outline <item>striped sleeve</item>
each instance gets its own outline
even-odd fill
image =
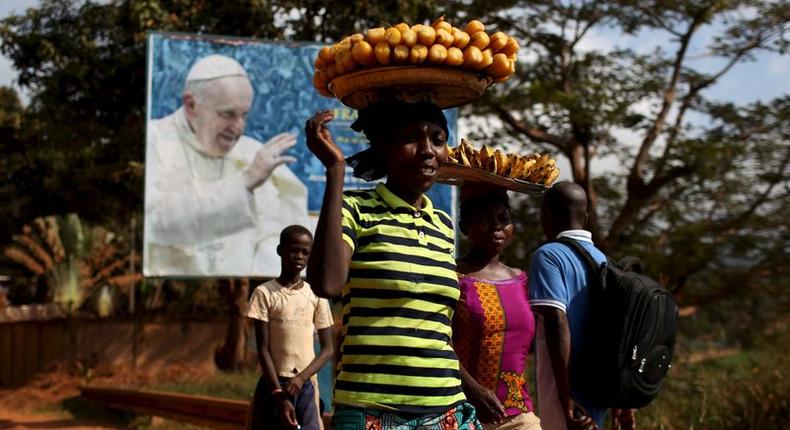
[[[349,195],[344,195],[341,212],[342,224],[342,238],[351,248],[352,254],[357,247],[357,236],[360,229],[359,218],[360,220],[359,209],[356,197]]]

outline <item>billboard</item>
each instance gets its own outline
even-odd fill
[[[143,271],[146,276],[167,277],[277,277],[281,267],[276,251],[280,231],[290,224],[302,224],[314,232],[325,186],[324,168],[305,146],[304,122],[318,110],[332,109],[336,115],[329,128],[346,157],[366,148],[366,138],[348,127],[356,118],[356,112],[335,100],[320,96],[312,86],[313,61],[322,44],[274,43],[249,39],[186,34],[150,33],[148,37],[144,256]],[[244,177],[261,146],[282,133],[293,133],[298,143],[286,153],[296,158],[295,162],[280,167],[261,185],[250,185]],[[185,84],[207,81],[219,76],[246,75],[252,91],[250,95],[235,87],[213,92],[195,84],[189,90],[202,95],[192,101],[184,96]],[[435,205],[455,217],[455,192],[452,187],[438,184],[428,193]],[[446,110],[451,142],[457,141],[457,110]],[[346,175],[345,189],[371,188],[373,184],[352,177],[349,170]],[[224,119],[201,121],[201,106],[213,109],[211,113]],[[203,60],[197,72],[192,67]],[[235,109],[246,103],[247,109]]]

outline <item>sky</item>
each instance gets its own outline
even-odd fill
[[[18,73],[13,69],[13,65],[7,57],[0,55],[0,85],[14,87],[19,92],[24,103],[27,103],[29,97],[25,91],[16,85],[15,81]],[[0,0],[0,18],[5,18],[9,16],[22,14],[28,8],[38,5],[39,0]]]
[[[790,94],[790,55],[780,55],[762,52],[757,54],[755,60],[738,64],[715,85],[704,91],[704,95],[718,101],[731,101],[738,104],[770,99],[785,94]],[[641,53],[650,53],[658,46],[662,46],[665,51],[673,52],[677,45],[661,34],[644,32],[634,36],[626,36],[612,29],[598,28],[591,30],[582,41],[579,48],[583,50],[598,49],[629,48]],[[703,72],[715,72],[723,63],[704,54],[705,43],[721,27],[707,26],[698,33],[690,46],[687,65]],[[15,82],[17,74],[8,58],[0,55],[0,85],[11,86],[18,90],[24,103],[28,101],[29,97],[25,90],[18,87]],[[28,8],[38,5],[39,0],[0,0],[0,19],[13,14],[21,14]],[[620,137],[635,144],[642,137],[632,133],[630,134],[624,132]],[[459,135],[466,136],[472,124],[461,121]],[[616,160],[604,160],[604,165],[599,167],[605,170],[619,166]],[[563,174],[562,179],[568,178]]]

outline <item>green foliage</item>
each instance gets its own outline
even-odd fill
[[[141,275],[127,273],[126,255],[129,245],[113,233],[101,227],[84,228],[80,219],[75,213],[60,217],[53,216],[36,218],[28,225],[24,226],[20,234],[14,235],[12,243],[4,248],[0,266],[6,272],[14,275],[18,280],[17,288],[30,284],[40,283],[44,290],[42,294],[48,302],[58,303],[69,315],[78,312],[89,299],[96,296],[101,288],[113,287],[114,289],[127,288],[140,280]]]
[[[706,92],[740,63],[749,60],[756,52],[782,53],[786,50],[790,18],[777,2],[716,1],[647,3],[640,1],[584,2],[542,2],[504,1],[495,3],[473,2],[468,11],[494,28],[517,36],[523,46],[516,77],[492,89],[467,112],[484,118],[473,136],[477,141],[518,151],[558,153],[570,161],[570,176],[592,195],[589,226],[597,243],[616,258],[628,253],[644,258],[651,272],[674,291],[682,303],[694,304],[759,287],[756,273],[773,276],[774,284],[788,286],[786,271],[777,268],[777,252],[788,248],[788,170],[790,113],[786,94],[777,94],[776,99],[741,105],[709,99]],[[617,47],[589,46],[588,36],[595,31],[666,38],[669,42],[647,54]],[[516,230],[526,234],[510,254],[523,256],[538,243],[536,230],[537,212],[532,208],[515,207],[519,217],[526,217]],[[719,60],[720,70],[698,71],[689,60],[689,47],[692,43],[707,56]],[[622,166],[605,174],[596,174],[595,164],[604,157]],[[728,282],[735,276],[747,283],[737,287]],[[517,257],[518,264],[526,264],[525,258]]]

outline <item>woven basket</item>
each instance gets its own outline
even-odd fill
[[[329,83],[329,90],[344,104],[357,110],[378,102],[392,99],[412,103],[420,101],[431,102],[444,109],[460,106],[478,99],[492,82],[491,78],[468,70],[420,66],[396,66],[365,69],[336,77]]]
[[[438,173],[437,182],[458,186],[462,186],[466,183],[480,185],[485,185],[503,188],[521,193],[530,194],[541,194],[549,188],[545,185],[501,176],[481,169],[453,164],[443,164],[440,168]]]

